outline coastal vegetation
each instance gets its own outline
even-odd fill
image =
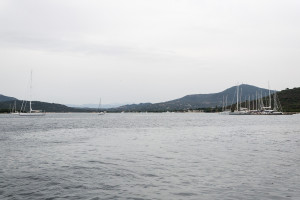
[[[288,112],[300,112],[300,87],[298,87],[296,88],[290,89],[288,88],[279,92],[278,91],[278,95],[283,111]]]
[[[74,108],[70,107],[60,104],[43,102],[37,101],[33,101],[32,104],[36,110],[44,110],[47,112],[96,112],[96,109],[80,108]],[[0,103],[0,113],[8,113],[12,110],[11,109],[15,102],[16,102],[16,111],[20,112],[23,102],[23,106],[25,106],[25,112],[28,112],[29,110],[29,105],[24,102],[20,100],[9,101],[1,102]]]

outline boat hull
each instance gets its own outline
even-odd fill
[[[230,112],[229,115],[250,115],[250,113],[248,112]]]
[[[9,113],[12,115],[19,115],[19,113]]]
[[[45,113],[20,113],[19,116],[45,116]]]

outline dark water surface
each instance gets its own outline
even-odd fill
[[[94,199],[225,199],[300,199],[300,115],[284,116],[230,116],[214,114],[151,114],[108,114],[100,116],[96,114],[48,114],[43,117],[23,117],[8,115],[0,115],[0,199]]]

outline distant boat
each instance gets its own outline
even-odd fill
[[[32,107],[32,102],[31,100],[32,96],[31,92],[32,94],[32,72],[31,70],[30,83],[30,93],[29,108],[29,112],[25,112],[26,106],[27,101],[23,101],[22,104],[21,109],[19,115],[22,116],[43,116],[45,115],[45,111],[39,110],[33,110]]]
[[[229,112],[229,115],[249,115],[250,113],[248,109],[247,108],[243,108],[240,106],[239,105],[239,85],[237,85],[237,99],[236,108],[233,112]]]
[[[227,99],[228,95],[226,95],[225,101],[224,99],[224,95],[223,98],[223,102],[222,100],[223,105],[222,108],[222,112],[218,113],[222,115],[227,115],[232,111],[229,109],[227,109]]]
[[[98,115],[103,115],[107,112],[103,111],[105,112],[101,111],[101,97],[100,99],[98,109]]]
[[[14,101],[14,104],[11,110],[10,114],[19,114],[19,111],[18,113],[16,106],[17,108],[16,103],[16,101]]]
[[[267,102],[267,96],[263,97],[262,93],[259,95],[256,91],[256,101],[252,103],[253,110],[250,110],[251,107],[250,102],[250,95],[249,97],[248,104],[248,108],[242,107],[239,103],[239,85],[237,85],[237,101],[236,108],[234,112],[230,112],[229,115],[281,115],[283,114],[281,106],[276,92],[274,92],[273,97],[273,109],[272,106],[272,98],[270,88],[269,91],[268,101]],[[264,104],[264,98],[266,99],[266,102]],[[248,101],[245,101],[245,105],[246,103]],[[254,106],[256,106],[255,110]],[[240,102],[241,104],[241,99]]]
[[[281,106],[276,92],[273,95],[273,110],[272,107],[272,101],[270,91],[269,89],[269,103],[268,107],[262,107],[261,111],[258,113],[261,115],[281,115],[283,114]]]

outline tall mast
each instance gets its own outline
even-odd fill
[[[261,110],[263,106],[264,108],[263,97],[262,92],[261,92],[260,97],[259,96],[260,100],[259,106]]]
[[[101,97],[99,101],[98,112],[100,112],[101,104]]]
[[[276,112],[278,109],[277,110],[278,105],[277,107],[276,96],[276,92],[274,92],[273,95],[274,104],[274,108],[273,108]]]
[[[239,109],[239,105],[238,107],[239,103],[239,85],[237,85],[237,112]]]
[[[268,81],[269,94],[269,104],[270,110],[272,106],[271,105],[271,95],[269,82]]]
[[[224,111],[224,96],[223,94],[223,99],[222,103],[223,103],[222,107],[222,111]]]
[[[240,101],[240,110],[242,107],[242,88],[241,88]]]
[[[251,108],[250,101],[250,94],[248,97],[248,100],[249,112]]]
[[[264,94],[263,100],[265,108],[266,107],[268,107],[268,100],[266,92]]]
[[[253,94],[251,94],[252,104],[252,110],[254,110],[254,99]],[[250,110],[251,108],[251,100],[250,102]]]
[[[257,107],[258,103],[258,96],[257,98],[258,95],[256,90],[256,101],[255,99],[256,105],[256,110],[258,110],[258,105]]]
[[[29,98],[30,106],[30,110],[29,110],[31,114],[32,109],[31,105],[32,95],[32,71],[31,69],[30,83],[30,100]]]

